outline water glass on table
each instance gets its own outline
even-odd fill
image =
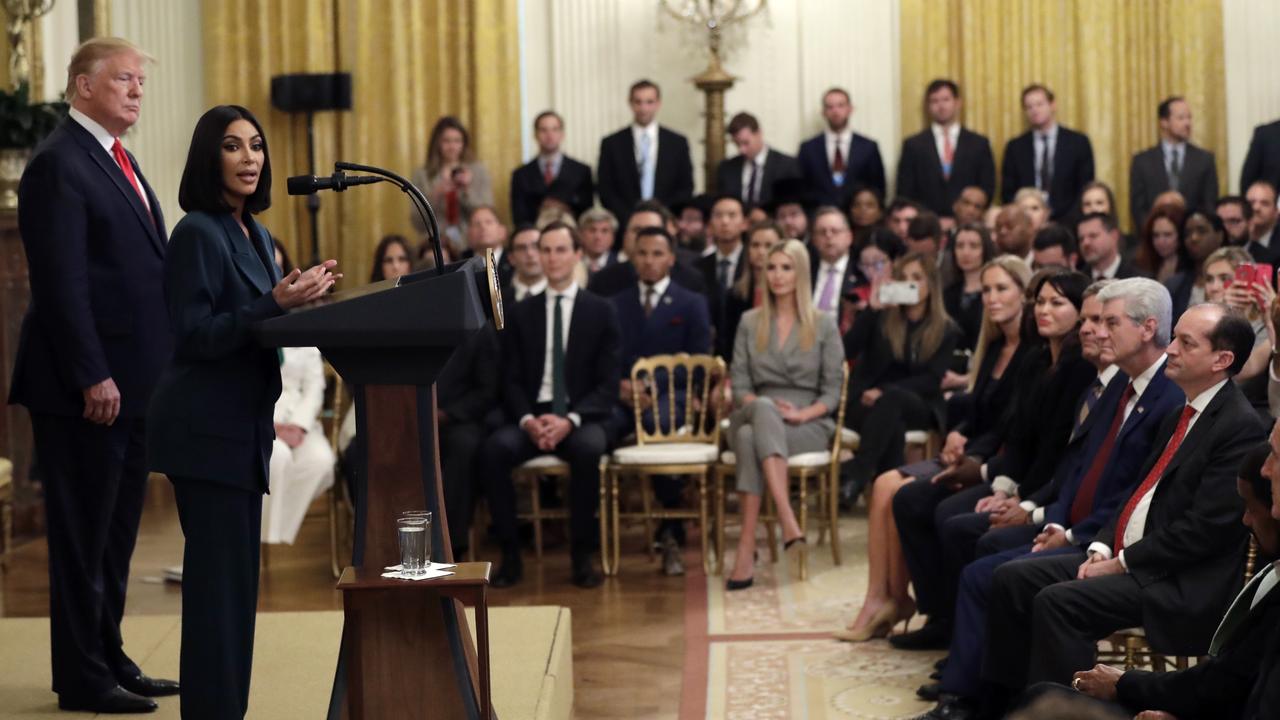
[[[430,561],[430,545],[431,513],[427,511],[407,511],[400,514],[397,520],[398,537],[401,556],[401,572],[406,576],[419,576],[425,574]]]

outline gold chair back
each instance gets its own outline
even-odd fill
[[[716,397],[727,376],[727,367],[723,359],[711,355],[680,353],[639,358],[632,367],[631,378],[636,438],[636,445],[668,443],[719,443],[719,427]],[[645,424],[646,410],[651,410],[651,424]]]

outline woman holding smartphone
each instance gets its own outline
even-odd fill
[[[256,345],[251,334],[252,325],[319,298],[342,276],[331,273],[337,262],[330,260],[304,272],[296,269],[283,278],[274,263],[271,236],[252,217],[270,205],[271,169],[263,128],[248,109],[224,104],[205,112],[195,127],[179,191],[179,203],[187,214],[174,228],[165,258],[165,296],[176,345],[173,360],[162,376],[152,397],[147,426],[149,468],[167,475],[173,485],[185,542],[182,594],[181,713],[184,718],[243,718],[248,704],[258,584],[262,497],[268,486],[268,465],[274,438],[273,409],[282,387],[278,351]]]
[[[1270,309],[1276,297],[1271,265],[1255,265],[1246,251],[1238,247],[1231,246],[1221,248],[1207,257],[1204,266],[1205,301],[1223,303],[1243,313],[1250,321],[1255,333],[1255,345],[1243,369],[1233,378],[1253,406],[1270,422],[1268,390],[1268,365],[1272,355],[1274,329],[1270,324]]]
[[[494,204],[490,177],[484,165],[474,159],[468,131],[455,116],[442,116],[431,131],[425,165],[415,170],[412,177],[413,182],[426,196],[439,217],[442,243],[447,243],[450,257],[460,257],[466,249],[466,226],[472,210],[480,206]],[[420,215],[415,211],[410,214],[411,223],[426,243],[428,230]]]

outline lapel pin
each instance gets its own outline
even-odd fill
[[[664,304],[668,304],[668,305],[672,303],[672,299],[669,297],[664,297],[663,300]]]

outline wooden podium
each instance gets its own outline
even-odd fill
[[[319,304],[258,324],[256,331],[260,343],[273,347],[316,346],[353,390],[357,425],[354,489],[355,525],[353,564],[340,581],[347,616],[328,718],[377,718],[493,720],[488,685],[488,647],[478,655],[468,629],[461,600],[477,601],[477,619],[481,615],[488,578],[487,562],[460,566],[456,575],[428,581],[391,581],[380,577],[385,567],[400,563],[396,519],[402,510],[425,509],[432,512],[432,561],[453,563],[440,476],[434,381],[455,350],[491,318],[501,327],[502,311],[491,259],[477,258],[448,267],[443,275],[427,271],[335,294]],[[487,630],[478,638],[487,645]]]

